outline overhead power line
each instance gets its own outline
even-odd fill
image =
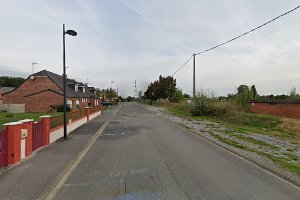
[[[173,76],[180,70],[190,61],[193,56],[194,55],[190,56],[188,60],[174,72],[172,75]]]
[[[300,6],[298,6],[294,8],[272,19],[268,21],[263,24],[256,27],[244,33],[229,40],[225,42],[221,43],[217,45],[202,51],[194,54],[179,68],[174,72],[172,76],[173,76],[187,64],[194,55],[197,55],[202,54],[217,48],[222,46],[233,41],[238,39],[252,32],[253,32],[258,29],[263,27],[272,22],[294,11],[300,8]]]
[[[227,41],[215,46],[200,52],[195,54],[196,55],[202,54],[206,52],[210,51],[226,44],[240,38],[241,37],[246,35],[264,26],[265,26],[270,23],[290,13],[300,8],[300,6],[298,6],[294,8],[293,9],[286,12],[274,18],[263,24],[252,29],[251,30],[244,33],[238,36]]]

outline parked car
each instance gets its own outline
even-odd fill
[[[104,106],[112,106],[113,104],[114,103],[109,101],[105,101],[101,103],[103,107]]]

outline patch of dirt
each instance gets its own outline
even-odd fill
[[[296,136],[298,144],[299,142],[300,144],[300,120],[288,118],[285,118],[281,121],[283,122],[279,127],[284,129],[285,130],[294,132]]]

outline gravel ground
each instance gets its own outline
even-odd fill
[[[143,106],[150,111],[156,113],[159,117],[163,117],[187,129],[191,130],[195,133],[239,154],[252,160],[274,171],[287,177],[296,183],[300,184],[300,176],[287,170],[282,168],[268,158],[257,153],[253,152],[254,151],[264,153],[266,153],[275,157],[279,157],[287,159],[291,163],[298,165],[300,165],[300,148],[298,144],[293,144],[286,140],[282,140],[268,135],[258,134],[245,134],[239,133],[217,123],[205,120],[198,121],[190,121],[184,118],[179,117],[171,114],[167,112],[165,108],[153,106],[145,105]],[[221,141],[220,139],[229,141],[242,146],[242,148],[238,148]],[[247,149],[243,149],[244,146]]]

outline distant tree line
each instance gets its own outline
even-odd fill
[[[21,77],[14,77],[4,76],[0,76],[0,86],[5,87],[17,87],[21,85],[24,81],[25,79]]]
[[[296,92],[296,88],[292,88],[286,96],[286,94],[278,95],[259,95],[255,85],[248,86],[243,84],[238,86],[235,94],[229,94],[226,96],[221,96],[219,97],[210,91],[198,91],[196,96],[196,100],[193,104],[192,109],[192,115],[217,115],[229,113],[235,110],[249,112],[249,102],[252,100],[273,100],[300,101],[300,95]],[[165,77],[159,75],[159,79],[155,81],[150,83],[148,87],[143,96],[143,99],[148,99],[152,102],[157,100],[162,99],[177,103],[182,101],[186,98],[190,98],[190,95],[181,93],[183,92],[180,89],[176,88],[176,81],[173,77],[169,76]]]
[[[101,96],[103,100],[111,99],[117,97],[117,92],[116,90],[111,88],[103,89],[97,88],[96,91],[96,96],[97,94],[100,98]]]

